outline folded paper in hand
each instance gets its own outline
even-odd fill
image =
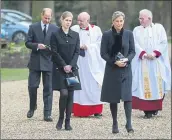
[[[51,50],[51,46],[49,45],[45,45],[46,49]]]

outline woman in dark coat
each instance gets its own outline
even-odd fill
[[[126,126],[127,132],[134,132],[134,131],[131,124],[132,98],[132,91],[131,93],[132,82],[131,61],[135,55],[135,50],[133,34],[132,32],[123,28],[125,16],[123,12],[118,11],[113,13],[112,18],[112,29],[109,30],[104,32],[102,37],[101,46],[101,54],[102,58],[106,61],[106,64],[104,78],[102,88],[101,97],[101,101],[110,103],[110,108],[113,120],[112,131],[112,133],[119,133],[118,127],[117,116],[117,103],[120,103],[120,100],[124,101],[124,106],[126,117]],[[119,51],[125,58],[120,59],[119,56]]]
[[[64,118],[64,112],[66,112],[65,127],[66,130],[72,130],[72,128],[70,125],[71,111],[72,113],[73,98],[74,90],[80,90],[81,88],[80,83],[75,86],[69,88],[66,83],[65,77],[66,79],[67,74],[72,75],[71,71],[72,72],[79,78],[78,71],[77,62],[79,54],[80,45],[79,34],[71,30],[70,27],[72,23],[73,16],[71,12],[65,11],[62,15],[60,21],[61,19],[61,28],[58,29],[57,32],[52,33],[50,44],[51,44],[51,49],[53,53],[52,57],[53,65],[53,78],[52,85],[53,90],[57,90],[60,91],[59,108],[59,119],[56,126],[56,127],[59,131],[62,127],[63,122]]]

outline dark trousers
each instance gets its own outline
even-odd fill
[[[34,110],[35,106],[37,102],[37,88],[39,87],[41,76],[41,72],[42,74],[43,89],[43,93],[44,109],[44,116],[49,116],[51,115],[52,105],[52,73],[49,71],[41,71],[29,70],[28,87],[29,94],[30,100],[30,110]]]

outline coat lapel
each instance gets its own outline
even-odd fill
[[[37,31],[38,29],[37,33],[41,40],[44,40],[44,36],[41,26],[41,22],[39,22],[38,25]]]

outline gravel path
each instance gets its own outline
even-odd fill
[[[111,134],[111,129],[112,121],[108,104],[104,104],[103,117],[99,119],[93,117],[87,118],[82,118],[72,117],[71,124],[74,130],[70,131],[64,131],[66,130],[57,131],[55,127],[57,122],[58,114],[58,102],[59,96],[58,92],[54,92],[53,101],[53,107],[52,116],[54,120],[53,122],[47,122],[43,121],[43,109],[42,88],[42,84],[38,90],[38,106],[36,111],[34,115],[31,119],[27,119],[26,115],[29,107],[29,98],[27,88],[27,79],[22,81],[2,82],[1,85],[1,139],[171,139],[171,94],[168,94],[165,98],[163,106],[163,110],[159,112],[158,116],[155,117],[149,120],[143,118],[143,113],[137,110],[133,110],[133,127],[135,130],[135,134],[128,134],[124,127],[125,127],[125,116],[123,107],[123,103],[119,103],[118,115],[119,127],[120,133],[116,134]]]

